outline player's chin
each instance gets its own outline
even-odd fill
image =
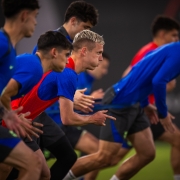
[[[63,72],[64,68],[65,67],[61,67],[53,69],[53,71],[58,72]]]
[[[34,32],[35,31],[30,31],[32,32],[27,32],[25,35],[26,39],[27,38],[33,37],[32,36]]]

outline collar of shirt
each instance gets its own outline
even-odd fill
[[[61,27],[57,29],[57,31],[64,35],[72,44],[73,41],[70,37],[66,30],[62,25]]]

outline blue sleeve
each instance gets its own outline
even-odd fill
[[[77,74],[72,70],[68,68],[64,68],[66,69],[61,73],[59,73],[60,78],[57,78],[57,84],[58,92],[57,96],[62,96],[72,101],[73,101],[74,96],[77,86]]]
[[[16,57],[16,64],[17,64],[15,73],[12,78],[17,81],[20,85],[20,88],[18,94],[11,99],[15,99],[20,97],[26,94],[38,83],[41,78],[43,74],[43,70],[41,66],[41,64],[38,59],[35,55],[25,56],[21,55]]]
[[[164,63],[161,67],[157,73],[154,77],[152,81],[153,87],[153,93],[155,97],[155,100],[158,112],[159,118],[165,118],[167,115],[168,109],[167,111],[166,98],[166,84],[170,81],[175,78],[179,75],[180,71],[179,66],[180,68],[180,51],[175,48],[174,50],[170,52]]]
[[[33,54],[35,54],[37,50],[37,45],[36,45],[33,50],[32,53]]]

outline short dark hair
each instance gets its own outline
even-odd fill
[[[38,40],[37,46],[38,50],[41,50],[47,52],[51,49],[54,48],[59,48],[61,50],[72,50],[72,45],[64,35],[57,31],[47,31],[47,32],[41,35]]]
[[[98,20],[98,10],[92,5],[84,1],[74,1],[76,2],[72,2],[67,9],[65,14],[64,21],[64,22],[68,22],[70,18],[74,16],[78,19],[84,22],[90,21],[90,22],[94,27],[97,24]]]
[[[180,27],[179,23],[175,20],[169,17],[162,15],[158,15],[154,20],[151,26],[151,31],[153,36],[156,36],[159,30],[165,30],[170,31],[174,29],[178,30],[179,32]]]
[[[102,53],[103,58],[104,58],[109,61],[110,61],[110,56],[105,52]]]
[[[35,10],[40,8],[38,1],[39,0],[2,0],[2,4],[1,2],[3,13],[6,18],[10,18],[14,16],[20,12],[22,10],[27,9],[31,10]]]

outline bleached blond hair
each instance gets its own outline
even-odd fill
[[[103,45],[105,44],[103,37],[96,33],[92,31],[88,30],[84,30],[80,32],[75,35],[73,42],[73,44],[76,44],[76,42],[85,40],[90,41],[95,43],[99,43]]]

